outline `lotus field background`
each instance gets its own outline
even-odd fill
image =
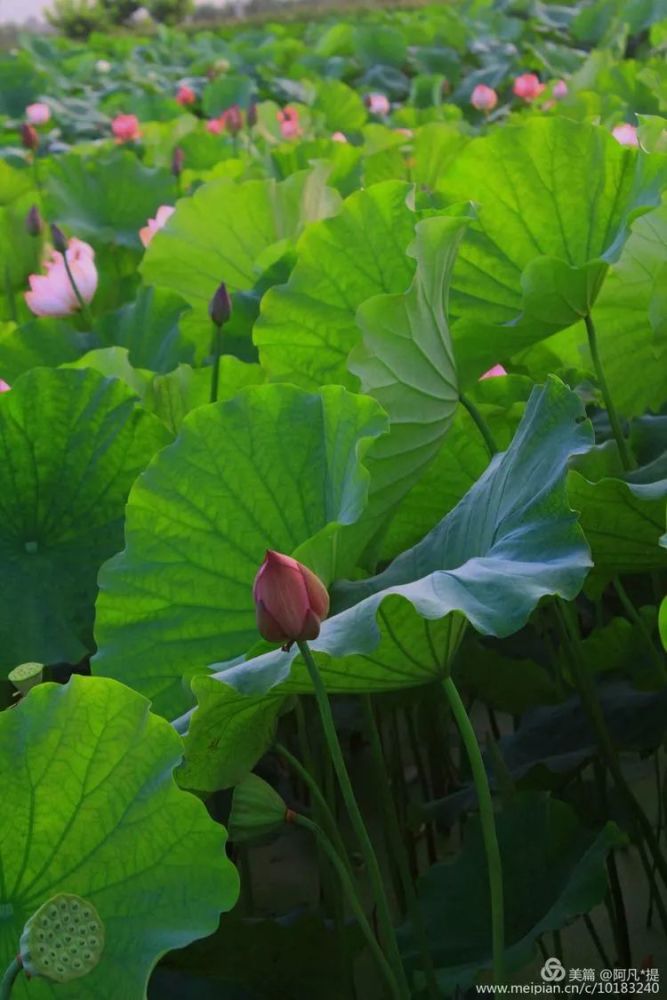
[[[665,837],[667,644],[667,7],[663,1],[475,2],[368,11],[189,32],[161,27],[149,36],[92,34],[84,43],[31,34],[0,58],[0,785],[0,997],[108,1000],[338,1000],[477,997],[479,985],[606,982],[667,996],[667,841]]]

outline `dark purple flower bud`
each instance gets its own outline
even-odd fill
[[[235,135],[243,128],[243,118],[241,110],[238,105],[233,105],[225,111],[224,114],[225,125],[227,130],[230,134]]]
[[[52,241],[55,250],[61,253],[65,254],[67,250],[67,241],[65,236],[61,229],[53,223],[50,228]]]
[[[248,128],[251,128],[255,126],[257,122],[257,106],[255,102],[252,102],[247,109],[246,118]]]
[[[29,124],[25,123],[20,126],[21,138],[24,148],[35,151],[39,144],[39,137],[35,128]]]
[[[184,166],[185,156],[184,150],[180,147],[175,147],[172,154],[171,169],[172,175],[177,178],[181,175]]]
[[[27,214],[25,222],[26,229],[29,235],[36,237],[41,235],[43,225],[41,215],[37,205],[33,205]]]
[[[232,310],[232,305],[231,298],[224,282],[221,282],[209,304],[209,314],[211,319],[216,326],[221,327],[229,320]]]

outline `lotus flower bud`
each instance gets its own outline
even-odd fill
[[[36,237],[40,236],[42,231],[42,220],[38,205],[33,205],[27,214],[25,222],[26,230],[30,236]]]
[[[241,110],[238,105],[234,104],[223,113],[224,124],[227,130],[231,135],[235,135],[243,128],[243,118]]]
[[[212,321],[217,327],[221,327],[229,320],[232,310],[231,298],[224,282],[221,282],[209,303],[209,314]]]
[[[231,809],[227,826],[230,837],[236,843],[263,836],[284,825],[287,809],[284,800],[267,782],[253,773],[249,773],[234,789]]]
[[[51,230],[51,236],[54,249],[60,253],[66,253],[67,249],[67,241],[61,229],[53,223],[50,228]]]
[[[30,917],[25,925],[20,941],[20,959],[27,974],[32,977],[42,977],[53,982],[66,983],[86,975],[99,963],[104,947],[105,929],[94,905],[87,900],[73,894],[60,893],[47,901]]]
[[[37,102],[27,106],[25,110],[26,120],[30,125],[37,126],[45,125],[50,119],[50,110],[48,104],[41,102]]]
[[[477,110],[488,112],[492,110],[497,105],[498,99],[498,95],[494,89],[484,84],[478,84],[473,90],[471,96],[471,104]]]
[[[258,629],[261,635],[270,642],[289,643],[315,639],[319,635],[321,621],[329,613],[329,595],[322,581],[308,568],[289,556],[268,549],[265,559],[256,576],[253,587],[253,596],[255,603]]]
[[[257,106],[255,102],[251,102],[248,107],[246,114],[246,120],[248,128],[254,127],[257,123]]]
[[[181,174],[183,170],[185,158],[184,150],[180,147],[175,147],[173,151],[171,165],[171,172],[174,177],[178,178]]]
[[[24,148],[35,151],[39,144],[39,138],[36,130],[31,124],[23,123],[20,130],[22,143]]]
[[[545,90],[545,85],[541,82],[536,74],[529,73],[525,73],[516,78],[513,85],[513,93],[518,97],[528,102],[535,100]]]

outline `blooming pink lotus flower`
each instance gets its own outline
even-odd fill
[[[329,595],[322,581],[308,568],[292,558],[269,549],[253,583],[253,598],[255,603],[258,630],[263,637],[271,642],[288,643],[315,639],[319,634],[321,621],[329,613]]]
[[[45,103],[37,102],[27,106],[25,110],[26,121],[31,125],[36,126],[40,126],[46,124],[49,120],[51,115],[49,106]]]
[[[280,125],[281,134],[284,139],[292,139],[297,138],[302,135],[302,130],[299,124],[298,110],[290,106],[288,106],[277,112],[277,118]]]
[[[471,96],[471,104],[475,109],[486,112],[490,111],[497,105],[498,99],[497,92],[492,88],[484,84],[478,84],[473,90]]]
[[[365,100],[366,105],[372,114],[381,115],[387,115],[390,110],[390,103],[388,98],[383,93],[371,93],[366,95]]]
[[[29,275],[30,290],[24,294],[28,306],[35,315],[60,317],[68,315],[79,309],[79,303],[68,276],[62,253],[52,250],[45,262],[46,275]],[[94,260],[94,250],[90,245],[76,238],[70,238],[66,253],[68,265],[83,301],[88,304],[92,299],[97,288],[98,276]]]
[[[185,106],[191,105],[195,103],[197,99],[197,95],[193,89],[183,83],[178,88],[175,99],[180,105]]]
[[[10,391],[11,387],[9,384],[2,379],[0,379],[0,393],[4,393],[5,392]]]
[[[555,82],[553,86],[552,93],[553,97],[557,100],[561,100],[565,98],[568,94],[568,88],[567,84],[564,79],[560,79]]]
[[[221,118],[216,118],[207,120],[206,125],[206,130],[210,133],[216,135],[221,134],[224,128],[224,124]]]
[[[629,123],[623,123],[614,127],[612,131],[612,135],[621,145],[631,147],[639,147],[639,141],[636,127]]]
[[[502,365],[497,364],[480,376],[479,381],[483,380],[507,375],[508,374]]]
[[[140,138],[141,133],[137,116],[130,114],[120,114],[113,119],[111,125],[113,135],[118,143],[133,141]]]
[[[518,97],[528,102],[535,100],[545,89],[545,85],[541,83],[538,77],[535,74],[527,73],[521,75],[515,79],[513,87],[513,93]]]
[[[171,217],[175,210],[174,206],[162,205],[158,209],[154,218],[148,218],[146,226],[140,229],[139,234],[143,246],[147,247],[157,232],[164,227],[169,218]]]
[[[348,143],[348,139],[344,133],[340,131],[337,131],[332,134],[331,139],[336,142],[341,143]]]

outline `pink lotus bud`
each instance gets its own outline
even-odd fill
[[[224,126],[224,124],[221,118],[217,118],[215,119],[211,119],[206,122],[206,129],[210,134],[218,135],[222,133]]]
[[[25,225],[27,233],[35,238],[41,235],[43,225],[41,215],[37,205],[32,205],[26,217]]]
[[[175,100],[182,106],[188,106],[196,103],[197,95],[193,89],[186,85],[183,84],[178,87]]]
[[[528,102],[532,102],[544,91],[545,87],[536,75],[531,73],[527,73],[521,75],[514,80],[513,91],[516,96]]]
[[[257,106],[255,102],[251,102],[248,107],[246,115],[246,121],[248,128],[253,128],[257,123]]]
[[[557,100],[561,100],[568,96],[568,88],[567,84],[564,80],[560,79],[555,82],[552,91],[553,97]]]
[[[60,317],[69,315],[79,309],[79,303],[66,270],[63,253],[53,250],[45,261],[46,275],[29,275],[30,290],[25,293],[26,302],[31,311],[38,316],[53,316]],[[94,261],[94,250],[89,244],[72,237],[67,245],[66,258],[72,275],[84,302],[89,303],[97,290],[98,276]]]
[[[36,126],[40,126],[46,124],[50,118],[50,107],[45,103],[36,102],[27,106],[25,110],[26,121],[31,125]]]
[[[231,299],[225,283],[221,282],[209,303],[209,315],[214,324],[218,327],[222,327],[231,317],[232,307]]]
[[[253,596],[255,603],[258,629],[263,638],[271,642],[289,643],[315,639],[319,634],[321,621],[329,613],[329,595],[322,581],[308,568],[289,556],[268,549],[265,559],[256,576],[253,587]]]
[[[113,119],[111,125],[113,135],[118,143],[138,140],[141,136],[141,133],[137,116],[130,114],[120,114]]]
[[[10,391],[11,387],[9,384],[2,379],[0,379],[0,393],[4,393],[5,392]]]
[[[174,177],[178,178],[181,174],[183,170],[185,159],[185,155],[184,150],[180,147],[175,147],[173,151],[171,163],[171,172]]]
[[[243,128],[243,118],[241,110],[238,105],[233,105],[224,111],[221,116],[221,121],[224,127],[230,134],[235,135]]]
[[[496,377],[504,376],[508,374],[502,365],[497,364],[480,376],[479,381],[483,380]]]
[[[155,217],[147,219],[147,225],[139,230],[139,236],[144,248],[148,246],[156,233],[163,228],[175,210],[174,206],[163,205],[158,208]]]
[[[612,131],[612,135],[621,145],[631,147],[639,147],[639,141],[636,127],[628,123],[623,123],[614,127]]]
[[[36,130],[32,125],[24,123],[21,126],[20,130],[22,145],[27,149],[34,151],[39,146],[39,137]]]
[[[364,101],[368,109],[373,114],[385,116],[390,112],[390,103],[388,98],[383,93],[370,93],[365,96]]]
[[[341,143],[348,143],[348,140],[344,133],[340,131],[337,131],[332,134],[331,139],[336,142]]]
[[[490,111],[497,105],[498,99],[498,95],[494,89],[484,84],[478,84],[473,90],[471,96],[471,104],[475,109],[486,112]]]
[[[284,139],[292,139],[297,138],[302,135],[302,129],[300,128],[298,114],[297,110],[288,105],[285,109],[277,111],[277,118],[280,125],[281,134]]]

